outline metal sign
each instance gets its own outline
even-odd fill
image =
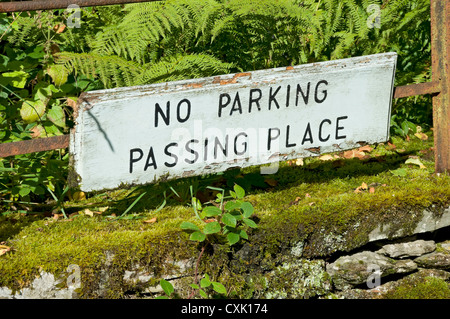
[[[397,53],[386,53],[304,65],[149,85],[87,92],[82,95],[76,116],[76,126],[71,134],[70,149],[73,170],[72,179],[85,191],[117,188],[122,185],[137,185],[177,178],[215,173],[231,168],[274,163],[281,161],[358,147],[362,144],[383,142],[389,140],[390,114],[394,84],[394,77]]]

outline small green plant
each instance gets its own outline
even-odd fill
[[[235,184],[232,191],[229,191],[230,196],[225,196],[225,189],[208,186],[206,187],[217,192],[215,201],[208,206],[202,203],[194,196],[191,187],[192,204],[196,217],[200,220],[203,225],[199,226],[191,222],[185,221],[181,223],[180,228],[185,231],[190,233],[190,240],[196,241],[201,243],[202,247],[196,262],[194,281],[190,286],[193,289],[188,298],[190,299],[198,293],[201,297],[206,298],[214,292],[223,295],[227,293],[226,289],[221,283],[211,280],[209,275],[205,274],[202,279],[198,280],[198,270],[201,259],[206,247],[213,242],[226,243],[231,246],[241,241],[241,239],[248,240],[247,228],[257,228],[257,224],[251,218],[255,209],[251,203],[243,201],[245,194],[245,190],[240,186]],[[161,279],[160,284],[165,294],[157,298],[162,299],[166,299],[174,294],[174,288],[172,284],[166,280]]]
[[[192,197],[192,204],[196,215],[202,223],[203,227],[187,221],[181,223],[180,228],[190,233],[190,239],[195,241],[202,242],[212,240],[212,236],[219,237],[219,239],[225,239],[229,245],[233,245],[237,243],[242,239],[248,240],[247,228],[257,228],[257,224],[250,218],[254,212],[254,208],[251,203],[243,201],[245,194],[245,190],[235,183],[233,190],[229,192],[231,196],[224,196],[224,190],[220,188],[208,187],[209,188],[218,191],[215,202],[216,205],[207,206],[203,206],[197,198]]]

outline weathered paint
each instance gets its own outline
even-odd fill
[[[82,190],[87,191],[116,188],[122,184],[143,184],[169,179],[220,172],[232,167],[241,167],[270,163],[358,147],[362,144],[383,142],[389,139],[390,111],[393,94],[393,84],[397,53],[386,53],[354,58],[198,79],[149,85],[88,92],[81,96],[74,132],[71,136],[70,149],[75,176]]]

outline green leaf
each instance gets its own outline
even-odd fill
[[[190,284],[190,287],[196,289],[200,289],[200,287],[196,284]]]
[[[230,245],[232,245],[236,243],[240,240],[240,235],[233,232],[231,232],[227,235],[227,239]]]
[[[220,208],[213,206],[208,206],[203,209],[203,215],[207,217],[212,217],[220,215],[223,212],[220,209]]]
[[[237,222],[235,217],[232,215],[228,213],[225,213],[222,217],[221,221],[226,225],[231,227],[235,227]]]
[[[23,71],[14,71],[12,72],[6,72],[1,74],[0,77],[0,83],[6,85],[12,85],[13,87],[20,88],[24,88],[26,84],[29,74]]]
[[[398,168],[400,169],[392,170],[390,171],[393,175],[403,177],[407,175],[407,173],[406,169],[402,168]]]
[[[243,214],[245,218],[246,218],[250,217],[253,213],[254,212],[254,208],[252,204],[248,202],[243,202],[241,205],[241,209],[243,210]]]
[[[199,294],[204,298],[208,298],[208,296],[203,290],[199,289]]]
[[[212,282],[213,290],[220,294],[226,294],[227,292],[225,287],[220,283],[216,282]]]
[[[238,199],[242,199],[245,195],[245,190],[240,186],[236,184],[234,186],[234,190]]]
[[[203,241],[206,239],[206,235],[202,232],[198,231],[195,232],[190,235],[190,240],[202,242]]]
[[[226,210],[231,211],[237,209],[239,209],[240,208],[242,203],[239,201],[240,202],[232,201],[228,201],[227,203],[226,201],[225,208]]]
[[[211,283],[209,279],[207,278],[202,278],[200,281],[200,286],[201,288],[205,288],[211,285]]]
[[[56,104],[48,111],[47,115],[48,119],[54,123],[56,125],[63,128],[65,127],[65,114],[63,109],[60,105],[56,105]]]
[[[258,227],[256,223],[252,220],[248,218],[244,218],[243,221],[246,225],[252,228],[256,228]]]
[[[164,292],[169,296],[174,292],[174,288],[172,284],[169,282],[163,279],[161,279],[160,284]]]
[[[38,121],[44,114],[46,109],[46,104],[42,101],[40,100],[36,101],[32,101],[28,100],[28,101],[23,102],[22,106],[20,110],[20,114],[22,118],[26,123],[30,123]]]
[[[66,83],[68,79],[69,71],[64,65],[60,65],[58,63],[57,65],[53,65],[48,68],[47,72],[50,76],[51,77],[54,84],[59,87],[60,86]]]
[[[241,238],[248,240],[248,234],[245,232],[247,231],[241,230],[239,234]]]
[[[181,223],[180,226],[181,229],[186,230],[200,231],[199,227],[196,225],[190,222],[185,222],[185,221]]]
[[[210,234],[217,233],[221,231],[221,227],[220,224],[216,221],[214,222],[208,223],[203,230],[204,233],[206,234]]]

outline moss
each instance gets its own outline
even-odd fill
[[[430,276],[427,277],[413,280],[406,280],[394,290],[387,293],[383,298],[390,299],[450,299],[450,285],[443,279]]]
[[[281,265],[292,262],[284,259],[292,247],[301,244],[301,257],[317,257],[329,255],[337,251],[351,250],[367,243],[370,232],[381,225],[390,224],[390,236],[394,236],[400,229],[407,234],[413,231],[425,208],[437,214],[450,204],[450,178],[447,174],[435,175],[433,171],[434,164],[431,158],[422,156],[421,150],[428,150],[433,144],[432,140],[424,141],[412,137],[410,141],[392,140],[398,147],[394,150],[382,144],[375,146],[368,159],[340,159],[325,161],[315,158],[304,159],[304,166],[296,166],[288,162],[281,163],[277,174],[268,177],[264,188],[259,182],[248,181],[246,199],[253,204],[259,228],[249,232],[250,240],[245,244],[231,249],[227,246],[216,245],[203,256],[200,271],[223,283],[231,292],[231,296],[249,296],[263,290],[266,281],[260,273],[269,273]],[[52,218],[42,214],[32,215],[11,214],[0,217],[0,239],[13,250],[0,257],[0,287],[7,286],[16,290],[28,285],[42,270],[64,276],[68,265],[77,263],[81,268],[83,286],[81,297],[122,297],[125,289],[137,289],[122,282],[124,271],[136,264],[142,265],[155,278],[147,284],[151,287],[165,272],[173,270],[169,260],[193,259],[198,256],[199,246],[189,240],[187,234],[180,231],[179,224],[186,220],[198,223],[189,204],[190,186],[203,191],[204,201],[211,199],[205,191],[205,185],[224,187],[237,180],[245,181],[245,176],[259,174],[258,167],[249,167],[227,181],[226,174],[205,178],[199,177],[111,192],[89,194],[84,201],[65,201],[66,212],[73,213],[88,208],[95,212],[98,207],[109,206],[108,210],[102,214],[71,216],[69,220]],[[112,219],[110,214],[120,215],[138,195],[145,191],[147,195],[143,197],[128,215],[129,219]],[[408,156],[418,156],[426,169],[404,164]],[[363,182],[374,188],[373,194],[368,190],[354,192]],[[398,168],[404,168],[407,176],[397,176],[391,172]],[[160,211],[155,211],[165,200],[167,205]],[[158,220],[152,224],[143,222],[154,217]],[[105,287],[102,292],[97,291],[99,286]],[[175,196],[172,188],[181,196]],[[188,283],[191,278],[181,282]]]

